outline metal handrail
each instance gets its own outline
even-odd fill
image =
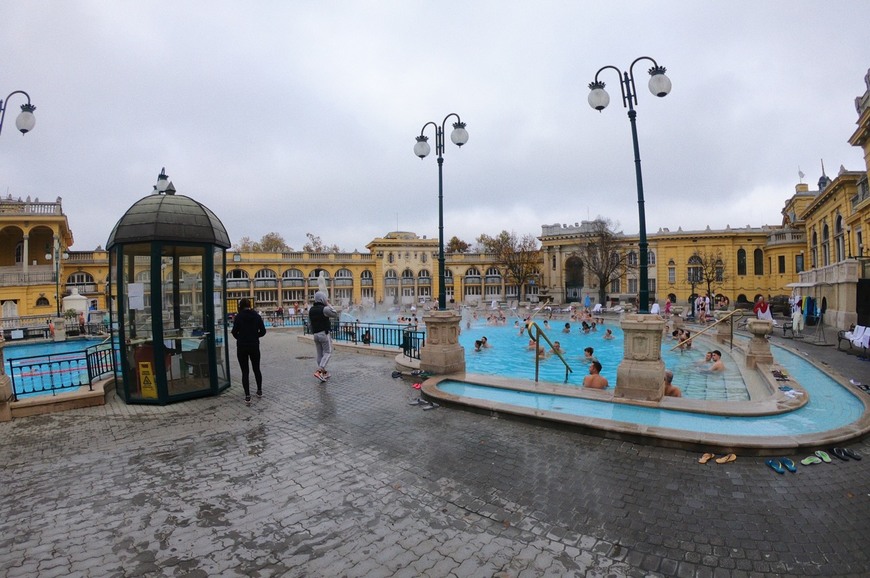
[[[673,351],[691,341],[696,337],[705,333],[717,325],[727,320],[732,322],[731,327],[732,334],[731,345],[733,349],[733,317],[736,316],[740,319],[744,314],[743,310],[739,309],[734,310],[721,318],[717,320],[712,324],[697,332],[695,334],[673,346],[669,351]]]
[[[539,378],[539,367],[540,359],[538,355],[539,342],[541,336],[548,343],[555,354],[562,362],[565,366],[566,370],[565,377],[565,383],[568,382],[569,373],[573,372],[568,363],[560,352],[556,351],[553,344],[541,328],[536,322],[530,321],[527,324],[527,329],[531,336],[534,327],[535,333],[535,382],[538,382]]]

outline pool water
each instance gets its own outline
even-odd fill
[[[48,342],[28,344],[8,344],[3,348],[6,374],[13,379],[18,399],[38,395],[52,395],[52,386],[68,391],[72,388],[88,384],[87,364],[81,353],[89,347],[103,343],[105,339],[78,339],[59,342]],[[52,355],[52,360],[49,364],[47,356],[44,363],[37,360],[27,360],[27,368],[21,369],[16,359],[27,358]]]
[[[483,320],[464,322],[459,342],[466,348],[466,370],[471,373],[502,376],[520,379],[535,379],[535,353],[527,332],[520,334],[520,325],[487,325]],[[668,336],[662,343],[662,358],[666,368],[674,373],[674,382],[687,398],[722,401],[747,401],[749,396],[737,365],[726,348],[720,349],[726,369],[723,373],[710,374],[701,371],[706,350],[669,351],[677,343]],[[611,387],[615,386],[617,367],[622,360],[624,351],[623,332],[616,321],[597,326],[596,331],[582,332],[579,324],[572,322],[569,333],[564,333],[565,321],[553,321],[544,326],[542,321],[536,321],[553,344],[558,340],[565,351],[563,356],[572,370],[568,377],[567,385],[582,387],[583,378],[588,374],[588,364],[584,359],[584,349],[592,346],[595,356],[603,366],[601,373],[608,381]],[[557,356],[549,355],[539,365],[539,381],[565,384],[565,366]],[[475,351],[474,342],[485,336],[491,347]],[[607,328],[612,331],[613,339],[604,339]],[[548,352],[551,348],[542,337],[540,343]]]

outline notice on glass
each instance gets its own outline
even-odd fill
[[[144,283],[128,283],[127,289],[129,309],[138,310],[144,310],[145,306],[144,299]]]

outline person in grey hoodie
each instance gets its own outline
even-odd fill
[[[326,293],[317,290],[314,296],[314,303],[309,309],[309,315],[310,327],[316,347],[317,369],[314,374],[321,382],[325,382],[330,376],[326,369],[332,352],[332,345],[330,334],[331,318],[339,318],[339,313],[329,305]]]

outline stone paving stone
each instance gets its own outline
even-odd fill
[[[389,575],[620,576],[667,575],[689,576],[792,575],[862,576],[870,574],[866,536],[868,513],[867,460],[799,468],[797,476],[779,478],[758,458],[742,456],[728,466],[698,465],[696,453],[646,446],[445,408],[427,412],[406,404],[411,382],[391,378],[392,360],[337,352],[331,363],[334,379],[324,386],[308,379],[313,347],[289,331],[269,331],[262,350],[267,397],[246,409],[236,386],[219,397],[163,407],[127,406],[114,399],[105,406],[0,423],[0,455],[4,456],[4,482],[0,487],[0,576],[90,575],[95,576],[366,576]],[[849,446],[870,456],[870,445],[864,440]]]

